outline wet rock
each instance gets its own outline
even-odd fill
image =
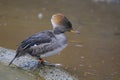
[[[44,77],[45,80],[78,80],[78,79],[71,75],[61,67],[55,67],[47,66],[43,66],[38,68],[38,63],[39,65],[38,61],[29,55],[28,55],[15,59],[12,65],[13,66],[15,66],[23,69],[27,71],[27,70],[31,71],[36,69],[40,69],[39,70],[37,74],[41,77],[41,76]],[[15,50],[8,49],[0,47],[0,62],[4,64],[4,65],[8,65],[9,63],[14,57],[16,53]],[[12,66],[7,66],[10,67]]]

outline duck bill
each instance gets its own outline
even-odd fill
[[[78,34],[80,34],[80,32],[76,30],[72,30],[74,29],[70,30],[70,32]]]

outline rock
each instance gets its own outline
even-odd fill
[[[58,67],[44,66],[38,68],[38,61],[29,55],[25,55],[27,56],[23,56],[14,60],[12,64],[12,66],[14,66],[21,68],[27,71],[29,71],[36,70],[37,68],[38,72],[37,74],[41,77],[41,76],[44,77],[45,80],[79,80],[66,71],[62,67]],[[16,53],[15,50],[8,49],[0,47],[0,62],[4,64],[4,65],[8,65],[9,63],[14,57]],[[11,66],[7,66],[10,67],[11,67]],[[34,75],[34,72],[33,73]]]
[[[93,0],[94,2],[98,2],[111,3],[115,3],[119,4],[120,2],[120,0]]]

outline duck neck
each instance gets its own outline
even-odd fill
[[[55,27],[53,30],[54,34],[58,34],[65,33],[65,29],[62,28],[64,27]]]

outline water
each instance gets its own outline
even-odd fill
[[[60,53],[62,54],[47,58],[46,59],[54,63],[59,63],[63,64],[65,68],[73,74],[81,79],[90,80],[116,80],[120,79],[120,26],[120,6],[119,4],[105,3],[98,3],[87,0],[82,1],[80,0],[70,0],[72,1],[64,0],[51,1],[47,0],[44,1],[40,0],[15,0],[9,1],[11,0],[4,1],[6,0],[1,0],[0,3],[0,46],[6,47],[9,48],[16,49],[20,42],[21,41],[34,33],[47,29],[52,29],[50,21],[52,14],[57,13],[62,13],[66,15],[71,21],[72,22],[74,27],[78,29],[81,33],[82,34],[78,35],[71,33],[66,33],[66,34],[69,39],[69,46]],[[5,73],[8,75],[10,74]]]
[[[24,71],[19,69],[11,68],[7,66],[5,66],[1,64],[0,65],[0,80],[35,80],[36,79],[37,80],[37,77],[36,77],[30,73]]]

